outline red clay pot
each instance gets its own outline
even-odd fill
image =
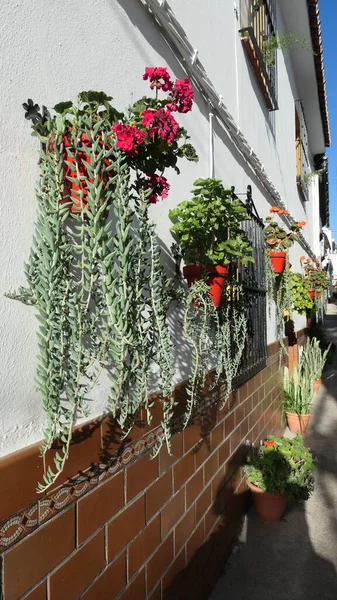
[[[282,273],[285,267],[286,257],[286,252],[270,252],[269,255],[271,260],[271,264],[273,269],[275,273],[279,274]]]
[[[296,413],[286,412],[285,413],[287,420],[288,426],[291,432],[303,434],[306,430],[309,424],[311,414],[301,415],[297,415]]]
[[[317,379],[315,381],[314,379],[313,385],[314,391],[316,394],[319,390],[320,384],[321,386],[322,379]]]
[[[286,507],[287,501],[283,494],[274,494],[266,493],[261,489],[248,481],[247,484],[253,494],[253,497],[255,509],[262,522],[267,523],[274,523],[279,522],[284,513]]]
[[[195,281],[202,279],[205,269],[208,274],[206,282],[210,287],[210,295],[216,308],[219,306],[225,278],[228,274],[228,268],[222,265],[208,265],[204,266],[198,265],[188,265],[183,268],[184,277],[187,279],[188,286],[191,287]]]
[[[308,295],[309,293],[310,299],[312,299],[313,300],[315,295],[315,291],[313,288],[312,290],[308,290]]]
[[[316,299],[319,299],[321,295],[321,292],[317,291],[316,292]]]

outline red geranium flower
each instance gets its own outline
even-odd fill
[[[164,140],[166,140],[168,144],[174,140],[178,132],[178,123],[167,109],[160,108],[156,110],[152,109],[145,110],[142,114],[142,125],[149,128],[149,136],[153,140],[156,134]]]
[[[143,76],[143,80],[150,79],[150,88],[152,89],[156,88],[164,91],[168,91],[172,88],[172,84],[171,80],[170,75],[167,71],[167,68],[161,67],[146,67],[145,72]]]
[[[139,146],[143,144],[146,137],[146,133],[140,130],[134,125],[125,125],[121,123],[115,123],[112,128],[117,138],[117,147],[124,151],[131,156],[134,156],[138,154],[138,150],[137,146]]]
[[[185,113],[189,112],[192,108],[193,100],[193,91],[192,86],[188,78],[182,80],[177,79],[170,93],[173,101],[167,104],[167,108],[171,111],[177,111],[181,113]]]
[[[146,189],[150,189],[153,191],[147,199],[148,203],[157,203],[160,196],[163,200],[168,196],[168,192],[170,188],[166,178],[164,176],[156,175],[150,175],[147,179],[143,179],[142,183],[142,187]]]
[[[274,443],[276,442],[267,440],[264,442],[264,446],[268,447],[269,448],[274,446],[276,444]]]

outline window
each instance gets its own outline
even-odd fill
[[[308,201],[309,197],[308,190],[308,182],[310,179],[310,172],[311,172],[309,160],[309,156],[308,135],[306,123],[302,104],[300,100],[295,101],[295,140],[296,162],[296,180],[299,191],[304,201]]]
[[[269,110],[278,110],[276,82],[277,82],[276,47],[273,41],[276,37],[275,20],[276,22],[275,7],[274,0],[241,0],[241,23],[242,27],[240,31],[242,38],[242,43],[248,58],[253,68],[259,86],[264,98],[266,105]]]

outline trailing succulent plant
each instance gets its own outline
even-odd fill
[[[174,118],[174,112],[186,113],[192,108],[193,92],[188,79],[172,81],[166,68],[146,68],[144,78],[156,92],[156,99],[144,97],[122,114],[110,104],[112,98],[101,92],[81,92],[76,103],[66,102],[55,105],[53,115],[30,100],[24,106],[27,118],[32,121],[33,133],[40,141],[40,175],[37,194],[38,214],[32,249],[25,268],[27,286],[7,296],[35,306],[39,323],[37,381],[47,415],[47,424],[42,452],[46,452],[56,439],[60,438],[62,450],[56,454],[54,469],[49,468],[38,491],[43,491],[55,482],[68,456],[73,427],[78,417],[88,414],[88,391],[99,382],[102,370],[107,369],[110,379],[108,406],[125,432],[131,427],[142,402],[152,418],[148,399],[148,378],[151,362],[159,366],[164,433],[155,451],[165,442],[170,445],[170,422],[173,411],[173,387],[174,363],[171,339],[166,317],[172,294],[171,285],[161,264],[155,229],[149,217],[149,205],[168,195],[169,185],[163,173],[168,166],[178,171],[177,162],[181,156],[194,161],[198,159],[185,131]],[[160,90],[168,93],[164,98],[157,97]]]

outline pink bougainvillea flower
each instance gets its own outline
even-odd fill
[[[143,144],[146,137],[146,133],[140,130],[134,125],[125,125],[121,123],[115,123],[112,128],[117,138],[117,147],[125,152],[131,156],[134,156],[138,154],[138,147]]]
[[[172,98],[171,102],[167,104],[167,108],[171,111],[177,111],[180,113],[185,113],[189,112],[192,108],[193,100],[193,92],[192,85],[187,77],[186,79],[182,80],[177,79],[172,88],[170,94]]]
[[[170,187],[167,180],[164,176],[156,175],[151,175],[147,179],[142,180],[142,187],[148,190],[152,190],[151,194],[147,198],[148,203],[153,204],[158,202],[160,197],[163,199],[167,198]]]
[[[146,67],[145,72],[143,76],[143,80],[148,80],[149,78],[150,84],[150,88],[152,89],[156,88],[164,91],[168,91],[172,88],[172,84],[170,75],[167,71],[167,67]]]
[[[142,125],[149,129],[149,135],[152,140],[154,140],[156,134],[162,139],[166,141],[169,145],[176,138],[178,131],[178,124],[177,122],[168,110],[161,108],[157,109],[147,109],[142,114]]]

